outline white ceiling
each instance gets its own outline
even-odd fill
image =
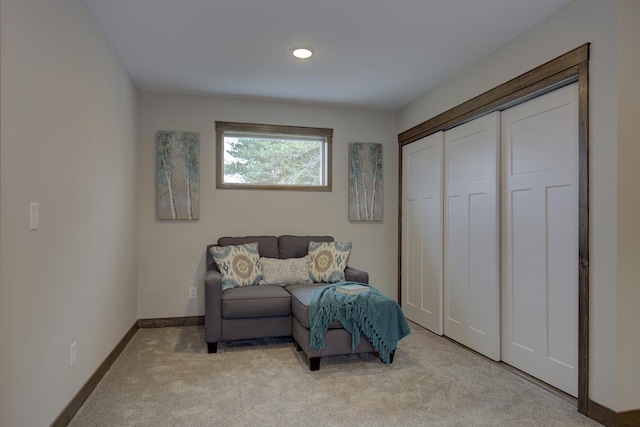
[[[255,97],[393,110],[404,106],[453,74],[457,73],[565,5],[569,0],[231,0],[84,0],[137,86],[144,91],[172,92]],[[301,45],[312,46],[316,55],[305,61],[297,60],[290,55],[291,48]]]

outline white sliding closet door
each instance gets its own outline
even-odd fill
[[[503,244],[503,360],[508,363],[572,395],[577,397],[578,299],[578,99],[577,86],[573,84],[504,111],[502,117],[502,133],[504,173],[503,183],[504,213]]]
[[[499,271],[498,202],[498,135],[499,113],[492,113],[445,132],[445,176],[444,275],[444,334],[494,360],[500,359]]]
[[[442,174],[443,150],[443,132],[439,132],[403,147],[402,237],[402,307],[407,318],[439,335],[443,334],[442,317]]]

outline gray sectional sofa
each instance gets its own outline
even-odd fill
[[[279,236],[224,237],[219,239],[217,243],[207,246],[207,271],[205,277],[205,337],[209,353],[216,353],[219,342],[268,337],[293,336],[298,350],[305,351],[311,371],[319,369],[320,357],[352,353],[350,333],[344,329],[339,322],[334,322],[325,336],[325,348],[321,350],[310,348],[308,308],[313,288],[326,285],[326,283],[282,286],[270,285],[243,286],[222,291],[221,283],[222,277],[210,252],[212,246],[238,245],[257,242],[260,256],[283,259],[304,257],[308,252],[309,242],[333,242],[333,238],[329,236],[300,236],[285,235]],[[348,266],[345,270],[345,280],[357,282],[368,283],[368,273]],[[361,336],[360,344],[355,352],[376,352],[367,337]]]

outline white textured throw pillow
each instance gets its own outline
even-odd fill
[[[279,259],[261,257],[260,260],[262,274],[263,278],[260,282],[261,286],[267,284],[284,286],[294,284],[309,284],[313,283],[310,277],[309,255],[301,258]]]

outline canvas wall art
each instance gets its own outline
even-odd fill
[[[349,221],[382,221],[383,207],[383,145],[378,143],[364,143],[350,142],[349,147]]]
[[[157,219],[162,220],[199,220],[199,156],[200,152],[199,139],[199,133],[191,132],[165,131],[157,131],[157,146]]]

